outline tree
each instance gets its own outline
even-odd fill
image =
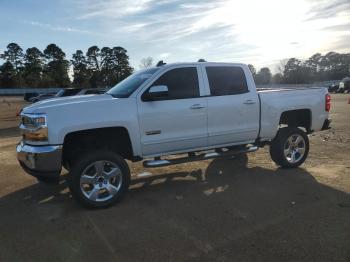
[[[23,50],[18,44],[14,43],[9,43],[11,44],[7,45],[7,49],[1,56],[1,58],[11,63],[16,71],[22,66],[23,62]]]
[[[256,74],[256,69],[255,68],[252,64],[248,64],[248,68],[249,68],[251,72],[253,77],[255,78]]]
[[[153,63],[153,58],[151,57],[145,57],[147,58],[143,58],[141,59],[139,67],[142,69],[152,67]]]
[[[129,57],[127,54],[127,50],[123,48],[118,46],[119,47],[113,47],[112,51],[113,58],[116,63],[114,68],[116,75],[116,80],[115,84],[121,81],[126,78],[130,75],[132,74],[133,70],[129,63]]]
[[[111,48],[107,47],[103,47],[101,50],[100,54],[101,60],[101,82],[102,82],[104,86],[110,87],[113,85],[115,76],[113,76],[115,65],[115,61],[113,61],[113,51]]]
[[[256,80],[255,80],[257,84],[270,84],[271,82],[272,75],[270,69],[268,67],[264,67],[260,69],[260,70],[256,75]]]
[[[33,48],[28,48],[24,57],[24,66],[23,75],[26,85],[30,87],[38,87],[40,84],[42,78],[42,74],[44,62],[44,56],[42,52],[37,48],[35,47],[31,47]]]
[[[90,76],[90,83],[92,87],[97,87],[101,86],[106,87],[111,87],[122,80],[127,77],[131,74],[133,70],[130,66],[129,62],[129,58],[127,54],[127,50],[119,46],[111,48],[109,47],[104,47],[100,49],[96,46],[91,46],[86,53],[88,69]]]
[[[7,50],[2,54],[1,54],[0,58],[5,60],[7,62],[12,64],[15,74],[13,75],[12,76],[20,88],[22,85],[22,78],[21,74],[23,69],[22,67],[23,63],[23,50],[18,44],[14,43],[9,43],[11,44],[7,45]],[[5,66],[8,68],[9,65]]]
[[[317,53],[313,55],[310,58],[305,61],[304,65],[307,69],[308,67],[308,74],[309,74],[308,78],[308,82],[311,82],[319,80],[323,77],[321,75],[323,74],[321,70],[321,66],[322,56],[320,53]]]
[[[84,55],[83,51],[79,50],[77,50],[72,56],[71,63],[73,67],[73,82],[72,84],[77,87],[89,87],[90,85],[89,81],[90,79],[90,75],[87,66],[87,61],[85,56]]]
[[[93,46],[89,48],[88,49],[86,55],[87,59],[87,63],[88,63],[90,69],[97,71],[101,70],[100,69],[100,59],[101,53],[100,55],[100,50],[97,46]]]
[[[283,75],[280,73],[276,73],[276,74],[272,76],[271,82],[275,84],[279,84],[283,83],[284,79],[283,80]]]
[[[86,54],[87,64],[90,77],[90,86],[93,87],[97,87],[103,85],[101,84],[101,80],[100,63],[101,63],[100,58],[101,55],[100,50],[97,46],[92,46],[87,50]]]
[[[320,63],[322,72],[323,72],[323,78],[330,79],[341,79],[348,74],[349,74],[350,62],[350,54],[341,54],[334,52],[330,52],[321,58],[321,59]]]
[[[11,62],[7,61],[2,65],[0,67],[0,87],[3,88],[7,88],[16,87],[16,80],[15,82],[16,73],[15,69]]]
[[[291,84],[299,84],[304,82],[304,77],[303,66],[301,61],[295,58],[290,58],[287,62],[284,69],[284,78],[286,83]]]
[[[65,58],[65,53],[58,46],[54,44],[49,44],[44,51],[44,53],[47,62],[44,68],[43,80],[43,84],[47,86],[48,85],[58,87],[66,87],[70,85],[70,80],[68,74],[69,62]]]

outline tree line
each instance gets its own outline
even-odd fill
[[[319,53],[314,54],[308,59],[303,61],[296,58],[291,58],[280,61],[277,73],[273,75],[268,67],[263,67],[257,72],[253,65],[248,65],[257,84],[283,83],[284,84],[306,84],[323,81],[334,80],[340,80],[350,75],[350,53],[343,54],[335,52],[328,52],[327,54],[323,55]]]
[[[16,43],[10,43],[4,52],[0,54],[0,58],[5,61],[0,67],[0,88],[23,87],[37,88],[46,87],[81,87],[86,88],[111,87],[131,74],[134,70],[130,65],[127,50],[122,47],[106,47],[100,48],[96,46],[91,46],[85,53],[81,50],[77,50],[72,56],[71,60],[67,60],[66,55],[61,48],[54,44],[50,44],[42,51],[35,47],[29,48],[24,52],[22,48]],[[70,67],[73,70],[72,79],[69,77]]]
[[[25,52],[17,43],[10,43],[0,57],[4,62],[0,67],[0,88],[23,87],[29,87],[33,88],[42,87],[67,87],[71,86],[76,87],[90,88],[103,87],[111,87],[131,74],[133,70],[129,63],[129,57],[125,48],[119,46],[110,48],[106,47],[100,48],[96,46],[91,46],[85,53],[81,50],[77,50],[72,56],[71,60],[67,60],[66,55],[61,48],[54,44],[50,44],[42,51],[35,47],[28,48]],[[330,80],[340,80],[345,77],[350,75],[350,53],[343,54],[334,52],[329,52],[324,55],[317,53],[303,61],[296,58],[290,58],[281,61],[278,67],[278,72],[273,75],[268,67],[263,67],[258,72],[252,64],[248,65],[257,84],[268,84],[272,83],[291,84],[305,84]],[[152,66],[153,60],[150,56],[141,60],[140,68],[146,68]],[[69,77],[70,69],[72,69],[71,77]],[[157,64],[164,63],[160,60]]]

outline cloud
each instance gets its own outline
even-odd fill
[[[143,12],[152,6],[152,4],[158,2],[155,0],[135,0],[131,1],[125,0],[117,0],[119,1],[107,0],[98,1],[92,0],[85,0],[81,1],[78,1],[78,3],[83,9],[83,14],[78,17],[78,19],[88,19],[102,17],[104,18],[115,19]]]
[[[159,57],[164,59],[165,58],[169,57],[170,53],[161,53],[159,56]]]
[[[73,33],[92,34],[97,34],[91,31],[78,29],[73,27],[67,27],[49,24],[50,23],[44,23],[36,21],[33,21],[23,20],[22,23],[25,24],[42,28],[54,31],[69,32]]]
[[[324,30],[336,32],[345,32],[349,33],[350,29],[350,23],[345,23],[347,24],[338,24],[330,26],[328,26],[322,29]]]
[[[323,19],[334,17],[339,15],[342,14],[348,17],[349,19],[350,15],[350,1],[348,0],[337,0],[333,1],[325,0],[319,0],[314,2],[310,9],[311,10],[307,13],[309,14],[308,20]]]
[[[143,57],[150,56],[175,61],[184,60],[189,61],[204,58],[210,61],[231,61],[248,62],[260,65],[272,63],[283,57],[298,57],[303,58],[325,49],[338,51],[335,49],[350,50],[343,45],[344,39],[350,40],[348,27],[350,15],[350,0],[296,0],[290,1],[270,0],[263,1],[245,0],[194,0],[190,1],[178,0],[159,1],[155,0],[104,0],[100,1],[90,0],[80,0],[76,6],[75,14],[77,22],[90,22],[97,26],[105,41],[123,44],[130,52],[131,60],[139,60]],[[165,58],[161,54],[168,54]]]
[[[220,7],[226,1],[217,1],[213,3],[206,3],[196,0],[189,4],[182,0],[159,1],[153,0],[137,0],[133,1],[121,0],[120,1],[106,0],[100,2],[89,0],[82,3],[81,14],[76,18],[80,20],[93,19],[100,19],[104,25],[116,25],[116,29],[128,32],[135,32],[147,29],[151,27],[156,30],[161,31],[166,31],[168,27],[173,36],[175,34],[185,35],[194,32],[211,25],[211,22],[207,23],[206,18],[212,14],[212,11]]]

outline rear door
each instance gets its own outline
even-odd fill
[[[144,157],[173,152],[185,151],[207,146],[207,102],[206,97],[201,97],[203,87],[200,66],[194,65],[175,67],[169,68],[164,72],[151,84],[146,89],[137,99],[138,106],[141,137],[141,144]],[[155,101],[149,101],[145,98],[149,88],[157,85],[164,85],[168,87],[168,97]]]
[[[208,146],[232,144],[241,144],[254,142],[258,135],[259,129],[259,105],[258,96],[255,89],[250,91],[247,83],[245,73],[242,67],[238,66],[226,65],[219,66],[215,65],[202,65],[203,72],[206,85],[210,91],[208,98]]]

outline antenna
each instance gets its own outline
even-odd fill
[[[164,60],[160,60],[157,64],[156,67],[159,67],[165,65],[167,64],[162,61]]]

